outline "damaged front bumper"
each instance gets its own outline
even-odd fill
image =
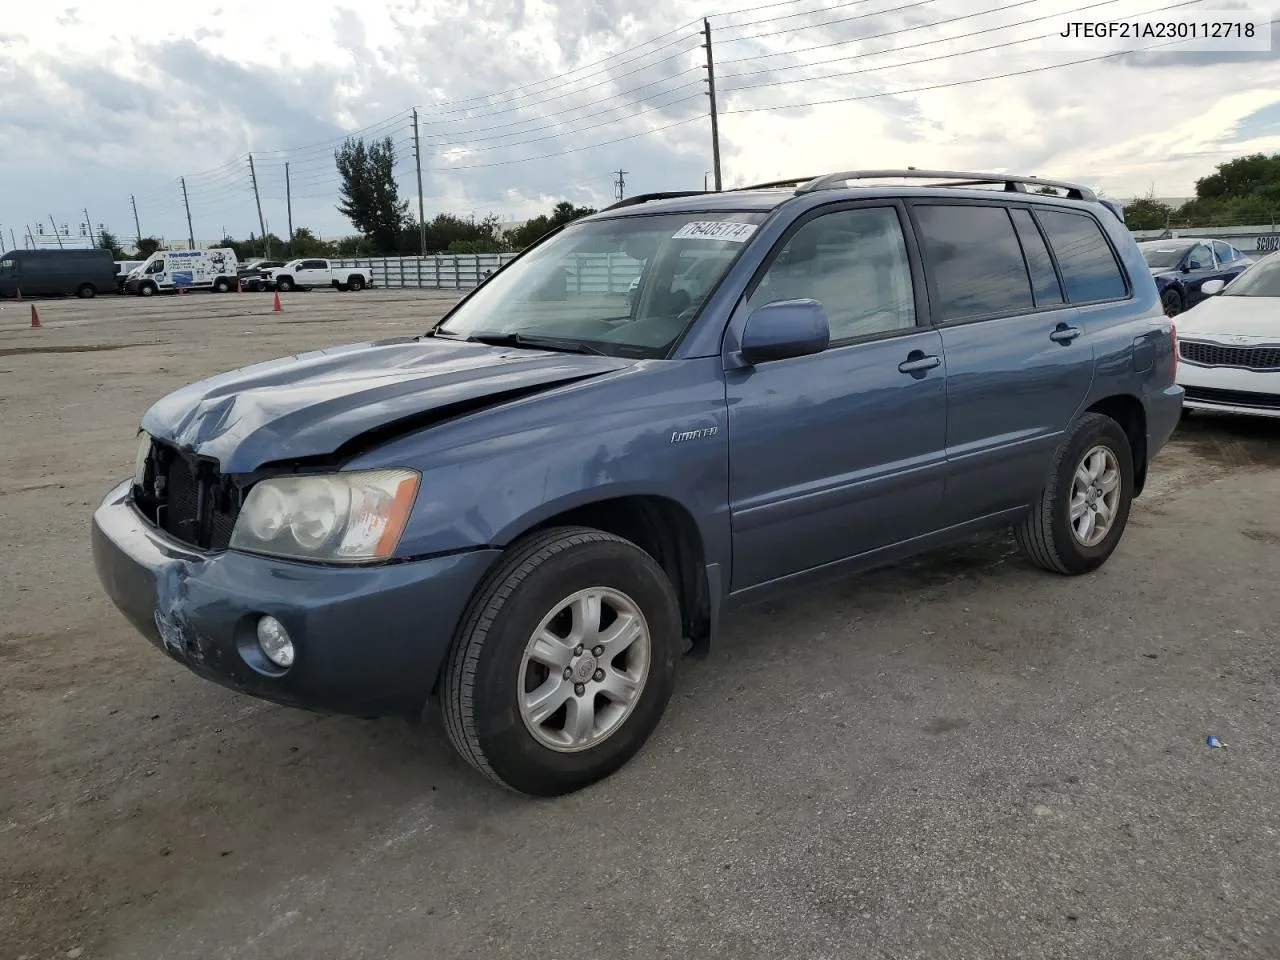
[[[97,573],[110,598],[139,632],[199,676],[257,697],[297,707],[364,716],[413,715],[424,706],[468,599],[499,551],[481,550],[408,562],[356,567],[321,566],[226,551],[200,551],[178,542],[153,526],[133,507],[128,480],[112,490],[93,514],[92,544]],[[268,662],[257,646],[257,621],[268,614],[286,627],[297,651],[293,665],[284,670]]]

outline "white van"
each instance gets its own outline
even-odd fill
[[[125,292],[146,296],[183,289],[207,289],[222,293],[235,289],[239,264],[235,252],[227,247],[203,250],[157,251],[141,266],[131,271],[125,285]]]

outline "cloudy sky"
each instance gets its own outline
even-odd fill
[[[53,219],[77,232],[85,213],[125,238],[135,233],[129,196],[135,196],[142,233],[181,241],[187,235],[179,177],[185,177],[197,242],[258,230],[247,157],[252,152],[269,230],[286,232],[285,161],[290,165],[294,221],[330,237],[351,232],[337,211],[333,150],[349,132],[394,138],[402,196],[417,204],[411,112],[420,110],[425,210],[522,219],[564,198],[599,206],[613,197],[613,171],[625,169],[626,192],[699,188],[712,166],[700,18],[710,17],[720,93],[722,164],[725,186],[847,168],[919,166],[1012,171],[1084,181],[1114,197],[1191,195],[1195,179],[1232,156],[1280,150],[1280,33],[1269,51],[1248,53],[1156,51],[1068,65],[1115,49],[1050,50],[1043,37],[1068,22],[1237,6],[1236,0],[1189,4],[1160,0],[793,0],[785,2],[580,0],[576,5],[538,0],[389,0],[359,9],[351,0],[205,0],[200,4],[47,0],[5,4],[0,20],[0,223],[5,239]]]

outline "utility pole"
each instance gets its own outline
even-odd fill
[[[141,234],[136,203],[136,201],[133,195],[130,197],[135,221],[136,243],[140,244]]]
[[[10,233],[12,244],[12,249],[17,249],[16,238],[12,226],[10,229]]]
[[[704,37],[705,41],[707,78],[709,87],[708,91],[710,106],[714,178],[716,192],[721,192],[722,185],[716,92],[710,23],[708,19],[704,17]]]
[[[251,179],[263,240],[265,257],[269,259],[270,255],[269,242],[267,238],[265,223],[262,213],[260,198],[253,159],[251,153],[248,158],[251,175]]]
[[[294,233],[292,221],[291,200],[291,184],[289,167],[289,163],[285,162],[286,196],[289,237],[290,253],[291,257],[293,253]]]
[[[188,223],[189,233],[189,250],[195,250],[194,234],[190,210],[187,190],[184,177],[180,177],[180,181],[184,199],[184,206]]]
[[[413,110],[414,151],[416,171],[419,212],[420,254],[426,256],[426,231],[422,179],[421,149],[420,144],[418,114],[416,106]]]
[[[628,171],[620,169],[616,171],[615,188],[615,197],[618,201],[624,199],[625,187],[625,182],[624,178]]]
[[[50,218],[51,224],[60,249],[64,248],[62,241],[62,236],[58,229],[53,217],[50,213]]]

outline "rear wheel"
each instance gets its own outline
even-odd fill
[[[543,531],[512,547],[477,591],[441,677],[443,720],[451,741],[462,757],[491,779],[514,791],[539,796],[556,796],[577,790],[614,773],[637,753],[657,727],[671,695],[681,634],[679,607],[670,579],[650,556],[630,542],[598,530],[576,527]]]
[[[363,290],[365,285],[364,278],[357,276],[351,276],[348,280],[348,286],[351,291],[359,292]]]
[[[77,296],[83,299],[89,299],[95,297],[97,292],[95,287],[91,284],[86,283],[79,286],[77,290]]]
[[[1049,571],[1067,575],[1078,575],[1094,571],[1108,559],[1120,540],[1128,520],[1134,486],[1132,454],[1126,433],[1112,418],[1091,412],[1075,423],[1056,452],[1048,482],[1030,513],[1015,529],[1015,537],[1023,552],[1036,564]]]
[[[230,291],[231,287],[229,281],[224,278],[218,278],[214,284],[214,291],[218,293],[226,293]]]
[[[1184,306],[1182,296],[1175,288],[1167,288],[1161,296],[1162,305],[1166,316],[1172,317],[1182,313]]]

